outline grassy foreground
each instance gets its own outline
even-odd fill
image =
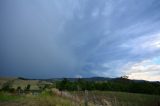
[[[0,106],[84,106],[84,92],[80,91],[79,92],[75,91],[76,92],[71,92],[71,94],[77,96],[82,102],[80,105],[73,100],[69,98],[63,96],[59,96],[54,94],[52,94],[49,92],[43,92],[40,94],[35,96],[33,95],[28,94],[26,95],[15,95],[8,93],[4,92],[0,92]],[[139,94],[129,93],[118,92],[102,91],[88,91],[88,96],[87,94],[88,102],[93,105],[87,105],[90,106],[160,106],[160,96],[152,95]],[[106,101],[107,103],[109,105],[106,105]]]
[[[105,102],[107,101],[110,106],[160,106],[160,96],[154,95],[141,94],[133,93],[118,92],[106,91],[88,91],[88,101],[94,104],[105,106],[106,106]],[[71,93],[78,95],[82,100],[84,97],[84,93],[80,92],[73,92]]]
[[[1,92],[0,95],[0,106],[74,106],[73,102],[70,100],[64,97],[57,96],[55,95],[51,95],[45,92],[39,95],[35,96],[32,95],[18,96],[11,95],[7,93]]]
[[[115,92],[97,92],[94,94],[98,95],[98,94],[102,96],[102,97],[106,97],[106,100],[108,96],[108,101],[110,97],[112,99],[111,101],[114,105],[117,104],[119,106],[160,106],[160,96],[153,95],[139,94],[131,93]]]

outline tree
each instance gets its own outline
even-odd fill
[[[128,76],[124,75],[126,76],[121,76],[121,78],[126,79],[128,79]]]
[[[75,89],[73,88],[72,87],[73,84],[66,78],[65,78],[61,81],[59,81],[56,83],[56,87],[60,90],[64,90]]]
[[[30,86],[32,85],[28,84],[26,88],[25,86],[25,90],[28,91],[30,90]]]
[[[21,90],[22,90],[20,86],[18,86],[17,89],[18,94],[20,94]]]
[[[9,82],[7,82],[3,84],[2,89],[4,91],[9,91],[11,87],[11,83]]]
[[[27,85],[27,90],[30,90],[30,84]]]

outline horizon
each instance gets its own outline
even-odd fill
[[[85,77],[56,77],[42,78],[32,78],[20,76],[0,76],[0,78],[23,78],[29,80],[42,80],[55,79],[65,79],[63,78],[71,79],[69,78],[74,79],[81,79],[90,78],[88,79],[95,78],[108,78],[112,79],[121,78],[124,76],[114,77],[103,77],[99,76]],[[129,80],[135,81],[133,80],[137,81],[135,80],[139,81],[143,81],[156,82],[160,82],[160,81],[156,80],[152,80],[138,79],[134,79],[126,78]]]
[[[119,0],[115,1],[107,0],[66,0],[61,1],[57,0],[49,1],[51,0],[32,0],[34,1],[23,0],[25,1],[17,0],[12,1],[8,0],[1,0],[0,3],[0,70],[0,76],[21,76],[29,78],[57,78],[55,77],[63,78],[68,77],[75,78],[77,77],[88,78],[96,76],[114,78],[127,75],[131,79],[137,79],[151,81],[160,81],[160,12],[160,0],[148,0],[150,1],[142,0]]]

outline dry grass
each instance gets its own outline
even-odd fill
[[[140,94],[130,93],[118,92],[102,91],[89,91],[88,94],[88,100],[92,103],[104,106],[106,106],[104,102],[106,101],[110,103],[108,104],[111,104],[111,106],[160,106],[160,96],[152,95]],[[83,99],[84,97],[84,92],[75,92],[79,97]]]
[[[2,94],[1,92],[0,97],[0,106],[74,106],[74,104],[71,100],[64,97],[57,96],[55,95],[51,95],[47,93],[43,93],[37,96],[30,95],[20,96],[16,95],[18,96],[9,95],[8,93],[4,93]]]
[[[3,84],[9,81],[12,81],[18,78],[14,77],[0,77],[0,90],[2,88]]]
[[[0,90],[2,88],[3,84],[8,83],[6,82],[10,82],[12,88],[17,89],[18,85],[19,86],[23,89],[29,84],[31,85],[30,89],[35,89],[33,90],[38,89],[39,89],[38,84],[39,84],[39,80],[22,80],[15,77],[16,78],[12,77],[14,78],[10,77],[0,77]],[[41,83],[46,84],[44,83],[48,84],[49,83],[44,81]]]
[[[30,90],[31,89],[39,89],[38,86],[39,81],[37,80],[25,80],[15,79],[12,84],[12,87],[16,89],[19,85],[23,90],[29,83],[31,86]]]

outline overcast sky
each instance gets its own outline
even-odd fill
[[[33,78],[42,78],[65,77],[90,77],[94,76],[113,77],[117,77],[127,75],[132,79],[159,80],[160,81],[160,0],[0,0],[0,76],[19,76]]]

